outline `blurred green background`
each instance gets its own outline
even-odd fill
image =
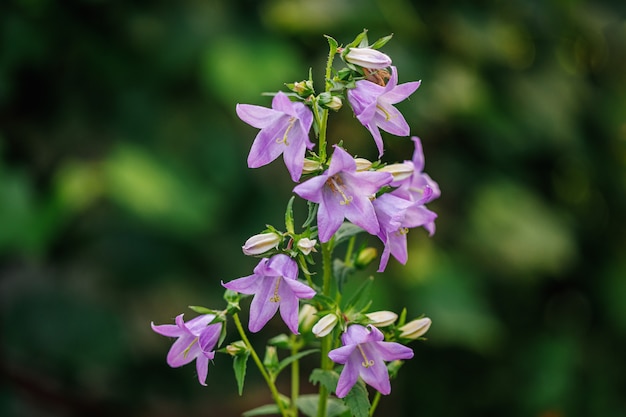
[[[256,260],[242,256],[240,245],[269,222],[279,227],[293,186],[281,161],[251,172],[245,161],[256,130],[235,118],[235,103],[270,104],[260,93],[306,78],[310,67],[319,86],[327,48],[324,33],[345,44],[366,27],[372,40],[394,32],[394,39],[384,48],[399,69],[400,82],[424,81],[412,98],[398,106],[424,144],[427,172],[441,185],[442,197],[430,206],[440,214],[433,239],[418,229],[409,234],[409,263],[404,267],[392,260],[385,275],[377,275],[375,307],[399,311],[405,305],[411,318],[424,313],[434,320],[427,342],[412,344],[417,357],[407,363],[379,408],[380,416],[437,416],[626,417],[626,5],[623,1],[527,0],[462,2],[391,0],[262,0],[100,1],[4,0],[0,10],[0,416],[234,416],[270,400],[256,370],[250,369],[244,398],[238,398],[230,360],[221,354],[210,368],[207,388],[198,385],[194,368],[170,369],[164,359],[171,342],[151,332],[149,322],[166,323],[190,305],[222,306],[220,282],[249,274]],[[351,152],[375,159],[372,137],[346,112],[331,116],[331,142],[342,140]],[[386,162],[411,158],[410,140],[386,136]]]

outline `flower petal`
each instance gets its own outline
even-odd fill
[[[261,106],[245,104],[236,104],[236,112],[239,118],[245,122],[256,128],[263,129],[272,124],[279,118],[282,116],[281,112]]]
[[[206,386],[206,380],[208,372],[208,364],[209,358],[203,355],[199,355],[197,359],[196,360],[196,367],[198,379],[201,385]]]
[[[161,325],[156,325],[151,321],[151,326],[153,330],[157,333],[167,337],[178,337],[186,333],[181,329],[176,325],[167,324]]]
[[[338,382],[336,390],[336,394],[338,398],[343,398],[349,393],[352,388],[356,383],[358,379],[359,373],[359,365],[360,367],[359,359],[356,355],[352,355],[348,360],[341,373]]]
[[[399,343],[395,342],[388,342],[381,341],[377,342],[374,342],[375,349],[383,360],[388,361],[398,360],[405,359],[409,359],[413,358],[414,354],[412,349]]]
[[[240,278],[230,281],[226,283],[222,282],[222,286],[228,289],[244,294],[253,294],[257,291],[260,284],[260,280],[261,278],[257,275],[254,274],[249,276]]]
[[[276,282],[278,278],[263,277],[262,282],[259,286],[259,290],[255,295],[251,303],[250,311],[249,328],[251,332],[255,333],[262,329],[275,314],[277,312],[279,305],[279,301],[270,301],[274,294]]]

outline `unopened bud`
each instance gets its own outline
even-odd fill
[[[309,304],[303,304],[300,310],[298,315],[299,329],[303,332],[305,332],[312,328],[317,318],[315,314],[317,313],[317,309]]]
[[[345,56],[345,60],[349,63],[363,67],[373,69],[381,69],[389,67],[392,62],[391,58],[387,55],[377,50],[370,48],[350,48],[348,52]]]
[[[226,352],[232,356],[237,356],[247,352],[247,348],[244,342],[240,340],[232,343],[227,346],[226,347]]]
[[[431,319],[427,317],[417,319],[410,322],[399,328],[401,332],[400,337],[403,338],[415,340],[423,335],[428,331],[431,324]]]
[[[366,313],[367,318],[373,322],[369,323],[377,327],[385,327],[393,324],[398,317],[396,313],[389,311],[376,311],[378,312]]]
[[[320,319],[312,328],[312,332],[315,336],[320,338],[325,336],[329,334],[333,330],[336,325],[338,321],[337,315],[333,314],[328,314]]]
[[[373,260],[377,258],[378,254],[376,249],[372,247],[367,247],[360,251],[355,261],[355,265],[360,268],[363,268],[370,264]]]
[[[302,238],[298,240],[297,247],[304,255],[309,255],[312,251],[316,253],[315,246],[318,241],[314,239]]]
[[[276,233],[269,232],[255,235],[249,238],[242,247],[244,254],[249,255],[258,255],[266,252],[277,247],[282,240],[282,236]]]
[[[303,170],[303,174],[311,174],[316,172],[320,170],[321,169],[321,165],[319,161],[314,160],[306,158],[304,160]]]
[[[343,106],[343,103],[340,97],[336,96],[333,96],[330,101],[325,106],[332,110],[337,111]]]
[[[413,163],[396,163],[394,164],[387,165],[377,170],[380,172],[387,172],[391,173],[393,177],[393,181],[391,185],[394,186],[398,183],[410,178],[414,171]]]
[[[355,158],[356,166],[356,171],[366,171],[370,169],[372,165],[372,162],[364,158]]]
[[[313,85],[312,81],[308,80],[293,83],[293,85],[288,85],[292,91],[293,91],[302,97],[307,97],[314,93]]]

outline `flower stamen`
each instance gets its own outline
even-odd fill
[[[297,119],[297,118],[292,116],[289,120],[289,125],[288,125],[282,138],[276,138],[276,143],[278,144],[282,143],[286,146],[289,146],[287,139],[288,134],[294,125]]]
[[[360,344],[357,344],[357,347],[360,352],[360,353],[364,360],[362,361],[361,365],[366,368],[368,368],[374,365],[374,360],[368,359],[363,349]]]
[[[344,184],[340,176],[336,175],[328,179],[327,183],[333,192],[338,192],[344,199],[340,201],[340,205],[346,205],[350,204],[353,200],[353,196],[348,196],[345,194],[343,186]]]
[[[279,276],[276,282],[273,295],[270,299],[271,302],[280,302],[281,298],[279,294],[278,295],[279,287],[282,276]]]
[[[183,352],[183,358],[185,358],[186,359],[193,345],[198,342],[199,339],[200,338],[196,337]]]

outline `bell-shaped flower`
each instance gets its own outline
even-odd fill
[[[354,159],[342,148],[335,146],[329,169],[322,174],[312,178],[296,186],[293,191],[301,197],[308,200],[320,204],[317,215],[318,233],[321,242],[327,242],[340,227],[345,218],[374,236],[379,230],[379,224],[370,198],[378,192],[381,187],[391,182],[393,177],[390,173],[367,171],[357,171],[357,165]]]
[[[208,361],[213,359],[215,354],[214,350],[219,338],[222,328],[222,322],[210,324],[216,317],[212,314],[207,314],[199,316],[185,323],[183,319],[183,313],[175,318],[175,324],[156,325],[151,323],[153,331],[164,336],[177,338],[170,349],[166,359],[169,366],[173,368],[180,367],[196,360],[196,366],[199,383],[206,385],[206,379],[208,371]]]
[[[244,294],[254,295],[250,309],[249,331],[254,332],[261,330],[280,308],[280,315],[288,327],[294,334],[298,334],[298,321],[299,299],[310,299],[315,295],[315,291],[307,285],[297,280],[298,272],[298,267],[295,261],[287,255],[280,254],[267,258],[263,258],[254,269],[254,274],[221,284],[226,288]]]
[[[404,164],[411,165],[413,169],[411,176],[405,179],[398,184],[392,184],[399,187],[394,192],[394,194],[403,198],[423,204],[427,203],[438,198],[441,193],[438,185],[435,181],[431,179],[429,175],[423,172],[425,163],[421,141],[418,137],[414,136],[410,139],[414,142],[415,148],[411,161],[405,161]]]
[[[313,117],[311,110],[300,102],[292,102],[286,94],[279,92],[273,97],[271,109],[255,105],[237,104],[236,109],[237,115],[245,122],[261,130],[257,135],[252,145],[248,158],[248,167],[257,168],[270,163],[282,154],[284,161],[293,181],[299,181],[303,168],[306,149],[312,149],[314,145],[309,138],[309,131],[312,125]]]
[[[342,336],[343,346],[330,351],[328,355],[335,363],[344,364],[344,367],[340,375],[336,390],[337,397],[341,398],[345,397],[356,383],[360,376],[366,384],[370,385],[382,394],[386,395],[390,393],[391,389],[389,376],[385,362],[394,360],[409,359],[413,357],[413,350],[397,342],[385,342],[383,333],[375,327],[370,325],[366,327],[355,324],[348,327],[347,331]]]
[[[379,152],[379,158],[383,153],[383,142],[379,128],[396,136],[407,136],[411,133],[409,126],[401,113],[393,105],[409,97],[420,85],[421,81],[405,83],[398,86],[397,69],[392,66],[391,77],[386,85],[382,86],[367,80],[360,80],[356,82],[355,88],[348,90],[348,99],[358,120],[369,130],[373,137]]]

